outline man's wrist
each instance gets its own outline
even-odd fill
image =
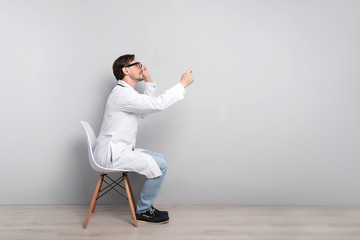
[[[185,82],[181,81],[180,80],[180,84],[184,87],[184,89],[188,86]]]

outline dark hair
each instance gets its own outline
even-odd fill
[[[133,54],[127,54],[122,56],[121,55],[118,59],[117,58],[113,64],[113,71],[114,75],[117,80],[122,79],[124,78],[124,74],[122,70],[123,67],[129,64],[135,59],[135,55]]]

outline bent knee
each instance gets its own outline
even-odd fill
[[[164,160],[167,161],[167,160],[166,156],[162,154],[163,155],[161,155]]]
[[[163,173],[166,172],[167,168],[167,163],[166,158],[157,157],[156,161],[160,169]]]

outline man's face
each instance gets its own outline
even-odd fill
[[[134,65],[129,67],[127,67],[129,77],[132,79],[140,81],[145,79],[144,78],[144,77],[142,73],[142,68],[140,68],[139,64]],[[134,63],[139,62],[135,59],[132,61],[131,61],[129,65]]]

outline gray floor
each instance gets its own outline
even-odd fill
[[[277,240],[304,239],[345,240],[349,239],[360,240],[360,207],[261,207],[255,206],[251,207],[245,206],[163,206],[159,209],[169,210],[170,216],[170,223],[162,225],[156,225],[140,223],[138,229],[133,226],[128,206],[98,205],[91,218],[87,229],[81,228],[87,213],[88,206],[82,205],[62,205],[58,206],[0,206],[0,240],[20,239],[103,239],[124,239],[128,240],[135,239],[168,239],[258,239],[265,240],[272,239]]]

